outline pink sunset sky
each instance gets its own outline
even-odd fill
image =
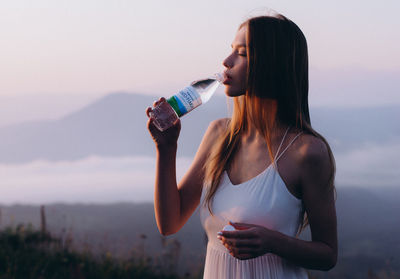
[[[363,76],[371,77],[379,75],[379,80],[385,88],[384,97],[386,101],[377,103],[400,103],[399,87],[393,79],[400,72],[400,32],[399,2],[394,0],[380,1],[291,1],[287,0],[271,1],[216,1],[212,0],[192,1],[133,0],[128,1],[92,0],[85,1],[18,0],[3,2],[0,11],[1,57],[0,72],[0,97],[14,96],[67,95],[73,98],[80,95],[98,96],[117,91],[135,92],[156,95],[169,95],[192,80],[222,69],[221,61],[230,52],[230,45],[239,24],[249,16],[261,14],[271,8],[283,14],[298,24],[307,37],[309,46],[311,77],[311,88],[315,88],[327,78],[332,80],[345,78],[351,80],[353,76],[363,84]],[[353,96],[346,96],[346,101],[357,105],[362,90],[361,86]],[[323,92],[318,92],[315,99],[323,105],[325,99],[330,104],[335,97],[326,98]],[[376,104],[379,97],[369,93],[368,98],[361,100],[366,104]],[[387,76],[390,82],[385,82]]]

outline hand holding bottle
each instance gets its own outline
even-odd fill
[[[154,124],[154,118],[150,116],[154,108],[160,105],[161,107],[165,104],[169,106],[164,97],[163,97],[153,103],[153,108],[149,107],[146,110],[146,114],[149,118],[147,123],[147,127],[157,147],[158,148],[175,147],[180,133],[181,125],[179,117],[175,120],[174,124],[163,132],[158,129]]]
[[[192,82],[192,85],[186,87],[176,94],[172,96],[167,100],[163,99],[163,102],[156,102],[154,107],[148,112],[148,116],[152,118],[155,126],[161,131],[167,130],[171,126],[181,117],[202,104],[207,102],[215,92],[218,86],[220,85],[224,78],[223,73],[217,73],[210,77]]]

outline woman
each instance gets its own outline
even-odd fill
[[[215,120],[209,126],[189,169],[177,186],[175,165],[177,141],[181,126],[179,120],[172,128],[160,133],[149,118],[148,128],[157,146],[157,163],[155,189],[155,210],[157,225],[163,235],[173,234],[180,230],[199,204],[202,224],[208,236],[207,252],[203,278],[308,278],[305,269],[329,270],[335,266],[337,259],[337,238],[334,183],[335,163],[331,150],[326,140],[311,127],[308,106],[308,59],[306,39],[296,24],[281,15],[250,18],[241,25],[232,44],[232,53],[222,62],[226,69],[224,82],[226,95],[234,99],[234,108],[232,118]],[[300,232],[309,223],[313,240],[305,241],[296,238]],[[235,227],[236,231],[220,231],[228,222]]]

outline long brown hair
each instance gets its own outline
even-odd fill
[[[211,202],[220,182],[223,171],[228,168],[239,146],[242,133],[248,129],[250,122],[263,135],[267,143],[270,158],[273,162],[273,156],[271,146],[271,135],[279,124],[294,127],[304,133],[313,135],[321,140],[326,144],[331,165],[331,172],[327,187],[334,190],[335,164],[334,157],[327,141],[311,127],[308,100],[308,55],[306,38],[298,26],[293,22],[282,15],[262,16],[252,18],[241,24],[239,29],[243,27],[247,29],[246,37],[247,53],[247,89],[245,95],[234,97],[234,104],[232,118],[228,121],[228,125],[215,144],[205,164],[205,183],[207,191],[204,201],[212,215]],[[308,219],[305,210],[298,234],[308,225]]]

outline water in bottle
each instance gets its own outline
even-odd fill
[[[215,92],[218,87],[223,81],[223,73],[218,73],[208,78],[195,81],[189,86],[185,88],[175,95],[169,98],[166,102],[162,102],[152,109],[150,113],[150,117],[154,118],[154,124],[161,132],[171,127],[176,122],[178,118],[186,114],[200,105],[207,102]]]

